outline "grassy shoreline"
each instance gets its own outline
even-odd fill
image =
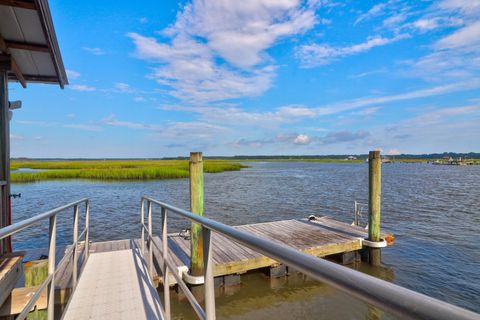
[[[108,181],[127,180],[152,180],[186,178],[189,176],[189,167],[188,160],[14,160],[11,161],[11,170],[23,168],[35,169],[41,171],[29,172],[18,172],[12,171],[11,176],[11,181],[15,183],[22,183],[68,179],[83,179]],[[207,173],[218,173],[228,171],[237,171],[249,166],[239,163],[258,162],[309,162],[332,163],[364,163],[364,159],[349,160],[341,159],[330,159],[326,158],[316,159],[307,158],[275,159],[262,158],[258,159],[253,158],[249,159],[238,159],[234,160],[220,159],[221,160],[210,159],[204,160],[204,171]],[[406,159],[396,159],[393,161],[403,163],[424,163],[433,161],[436,159],[412,158]],[[475,164],[480,165],[480,160],[473,160]]]
[[[188,161],[184,160],[97,160],[75,161],[24,161],[12,160],[10,169],[14,170],[22,168],[36,169],[42,171],[30,172],[17,172],[13,171],[11,174],[11,181],[15,183],[21,183],[45,181],[51,180],[72,179],[109,180],[145,180],[187,178],[189,175],[189,166]],[[206,160],[204,163],[204,171],[207,173],[218,173],[226,171],[237,171],[248,166],[235,162],[220,160]]]

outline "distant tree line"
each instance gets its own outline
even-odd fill
[[[206,159],[217,159],[240,160],[248,160],[277,159],[281,160],[298,159],[344,159],[349,156],[353,156],[362,159],[368,158],[368,154],[344,154],[342,155],[246,155],[224,156],[205,156]],[[420,154],[409,154],[389,155],[385,155],[388,157],[393,157],[397,159],[440,159],[446,156],[448,157],[457,158],[459,157],[471,159],[480,159],[480,153],[471,152],[467,153],[446,152],[442,153]],[[185,160],[189,157],[167,157],[161,159],[170,160]]]
[[[299,159],[344,159],[350,156],[353,156],[359,159],[364,159],[368,158],[368,154],[349,154],[337,155],[331,154],[333,155],[246,155],[224,156],[204,156],[205,159],[245,160],[249,160],[276,159],[280,160]],[[447,156],[447,157],[458,158],[460,157],[470,159],[480,159],[480,153],[472,152],[467,153],[445,152],[444,153],[414,154],[385,155],[385,156],[400,159],[440,159]],[[24,157],[12,158],[12,160],[24,161],[33,160],[49,161],[62,160],[121,160],[189,160],[188,156],[182,157],[147,158],[110,158],[106,159],[100,158],[93,159],[77,158],[30,158]]]

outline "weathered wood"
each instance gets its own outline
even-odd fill
[[[0,308],[0,317],[1,317],[19,314],[24,308],[30,300],[31,298],[39,288],[39,286],[25,288],[25,287],[20,288],[16,288],[12,291],[11,295]],[[64,305],[68,300],[70,294],[70,290],[56,290],[55,295],[55,305]],[[32,310],[45,310],[47,307],[47,290],[44,290],[37,301]]]
[[[6,254],[0,258],[0,306],[5,302],[10,294],[11,290],[14,288],[15,284],[21,275],[22,273],[22,262],[23,254],[19,253],[13,254]]]
[[[369,154],[369,229],[369,241],[380,241],[380,229],[381,201],[381,158],[380,151],[370,151]],[[381,264],[381,249],[377,248],[370,248],[369,260],[371,264],[377,266]]]
[[[192,212],[200,216],[204,216],[204,196],[203,161],[201,152],[192,152],[190,155],[190,161],[189,165],[190,171],[190,208]],[[196,223],[192,223],[191,228],[191,262],[190,271],[193,276],[200,276],[204,274],[203,253],[203,247],[202,226]]]

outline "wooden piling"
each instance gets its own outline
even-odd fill
[[[200,216],[204,216],[204,190],[203,167],[202,152],[191,152],[189,165],[190,173],[190,208],[192,212]],[[203,253],[203,245],[202,226],[196,223],[192,223],[191,228],[191,262],[190,271],[193,276],[202,276],[204,272]]]
[[[368,232],[370,241],[380,241],[380,227],[381,205],[381,158],[380,151],[370,151],[369,154],[369,213]],[[371,265],[378,266],[381,264],[381,248],[369,248],[369,261]]]

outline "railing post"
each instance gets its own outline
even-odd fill
[[[89,222],[90,208],[89,201],[88,199],[86,200],[85,209],[85,250],[84,248],[85,251],[83,264],[85,265],[86,261],[88,260],[89,254]]]
[[[151,279],[153,279],[154,274],[153,273],[153,260],[152,239],[152,205],[151,201],[148,201],[148,237],[147,241],[148,245],[148,268]]]
[[[358,217],[357,206],[357,202],[355,199],[354,204],[354,225],[358,226],[359,224]]]
[[[189,169],[190,173],[190,207],[192,212],[200,216],[204,216],[204,192],[203,188],[204,184],[203,175],[203,161],[201,152],[191,152],[190,155]],[[195,276],[200,276],[204,274],[203,256],[202,228],[200,224],[192,222],[191,229],[191,264],[190,273]]]
[[[204,227],[202,231],[203,235],[204,247],[203,255],[204,271],[205,300],[206,316],[207,320],[215,320],[216,316],[215,311],[215,300],[214,283],[213,270],[212,247],[212,243],[211,230]]]
[[[167,265],[168,253],[168,242],[167,219],[167,210],[163,207],[161,208],[162,224],[162,234],[163,256],[163,280],[164,294],[165,316],[166,320],[168,320],[171,318],[170,297],[170,290],[168,278],[168,269]],[[173,269],[172,272],[176,272]]]
[[[380,151],[370,151],[369,154],[369,214],[368,233],[370,241],[380,241],[380,226],[381,204],[381,158]],[[371,265],[378,266],[381,264],[381,248],[369,248],[369,261]]]
[[[55,291],[55,277],[56,243],[56,214],[49,218],[49,243],[48,266],[48,276],[53,275],[50,283],[48,286],[48,320],[54,320]]]
[[[144,212],[144,205],[145,201],[142,197],[141,204],[140,218],[141,226],[141,235],[140,242],[142,255],[145,256],[145,231]]]
[[[78,253],[77,249],[78,245],[78,205],[74,206],[73,227],[73,255],[72,276],[72,283],[73,289],[74,291],[77,285],[78,273],[77,263],[78,265]]]

